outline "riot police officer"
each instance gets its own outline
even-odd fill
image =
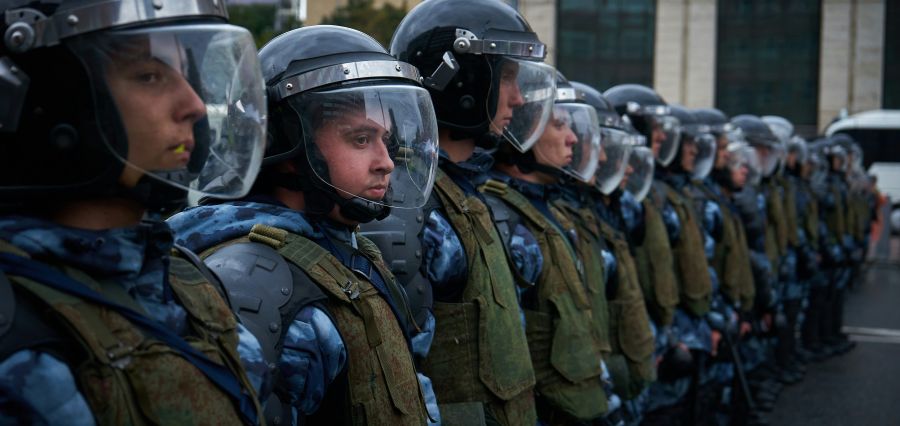
[[[569,424],[597,420],[608,411],[607,398],[602,381],[602,343],[598,338],[608,326],[592,320],[596,292],[603,291],[603,284],[595,277],[586,277],[583,261],[578,255],[577,249],[580,238],[573,224],[552,205],[559,195],[557,184],[565,173],[586,182],[596,170],[599,141],[596,114],[590,106],[574,102],[574,90],[566,84],[557,94],[550,119],[534,146],[524,153],[511,144],[501,144],[495,156],[497,161],[487,181],[480,187],[493,211],[495,220],[509,246],[509,231],[523,226],[540,249],[542,264],[533,286],[522,293],[522,301],[526,322],[526,333],[537,378],[536,397],[539,419],[549,424]],[[581,131],[587,126],[594,127],[589,132]]]
[[[160,216],[184,204],[187,193],[232,197],[246,194],[258,169],[264,145],[265,94],[252,38],[247,30],[229,25],[224,4],[201,1],[172,2],[126,1],[4,1],[0,49],[0,200],[0,296],[4,326],[0,327],[0,423],[79,424],[255,424],[262,419],[256,395],[267,371],[258,342],[234,317],[218,293],[215,280],[190,251],[173,249],[172,233]]]
[[[427,413],[425,403],[434,404],[426,376],[417,376],[407,332],[413,317],[404,294],[374,244],[356,233],[357,224],[384,218],[391,209],[421,208],[429,196],[437,162],[437,125],[428,93],[420,85],[416,68],[393,58],[371,37],[348,27],[314,26],[290,31],[272,40],[260,50],[259,57],[269,95],[269,142],[263,168],[249,196],[239,201],[216,202],[185,211],[169,219],[181,241],[196,251],[222,280],[234,309],[262,344],[266,362],[274,372],[274,395],[267,403],[266,416],[274,424],[323,422],[421,425],[429,419],[440,420],[436,408]]]
[[[417,6],[402,20],[391,41],[391,54],[419,68],[437,113],[440,143],[440,162],[433,193],[427,204],[420,210],[396,210],[385,221],[364,226],[362,230],[388,253],[388,261],[408,290],[421,334],[423,344],[413,348],[423,371],[432,379],[445,424],[499,423],[507,425],[536,423],[534,398],[535,379],[516,289],[534,282],[540,266],[539,251],[522,227],[509,230],[514,240],[508,255],[486,202],[476,188],[493,163],[491,152],[502,142],[526,150],[539,137],[547,119],[555,93],[554,69],[544,64],[545,46],[517,11],[501,1],[468,1],[430,0]]]

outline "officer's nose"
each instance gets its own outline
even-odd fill
[[[206,115],[206,108],[205,104],[190,84],[184,78],[178,78],[177,87],[175,100],[176,104],[175,112],[175,118],[177,122],[187,122],[192,125],[198,121]]]
[[[394,163],[390,156],[390,154],[386,143],[383,140],[382,143],[374,144],[374,156],[371,168],[374,173],[382,175],[388,175],[394,170]]]

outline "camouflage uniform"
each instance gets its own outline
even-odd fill
[[[32,217],[9,216],[0,218],[0,238],[38,261],[65,265],[88,274],[96,279],[115,282],[153,319],[162,323],[173,332],[185,337],[190,331],[187,313],[169,287],[167,255],[172,248],[173,238],[168,226],[159,221],[146,221],[134,227],[97,231],[70,228]],[[67,364],[66,353],[41,348],[22,348],[11,354],[4,352],[0,367],[0,423],[92,424],[96,421],[71,367]],[[258,392],[263,389],[267,370],[258,341],[243,326],[238,325],[239,344],[237,348],[251,382]],[[187,398],[188,395],[173,394],[171,398]]]

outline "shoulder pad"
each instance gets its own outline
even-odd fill
[[[225,246],[208,256],[205,260],[206,265],[217,275],[226,291],[231,308],[240,318],[243,324],[256,336],[260,343],[267,361],[274,362],[279,358],[284,334],[298,312],[302,307],[327,298],[321,290],[301,269],[292,266],[272,247],[261,243],[245,242]]]
[[[364,237],[371,241],[380,249],[383,259],[397,279],[400,284],[405,286],[417,273],[420,268],[422,258],[422,249],[420,237],[425,221],[425,213],[423,209],[392,209],[391,214],[383,220],[370,222],[360,225],[359,235]]]
[[[0,270],[0,311],[5,317],[0,326],[0,360],[4,360],[16,352],[26,349],[33,349],[50,354],[70,365],[78,365],[85,355],[83,350],[76,340],[67,334],[67,327],[56,322],[55,317],[50,311],[50,307],[21,287],[15,288],[8,278]]]
[[[395,276],[397,281],[404,289],[408,298],[408,303],[417,326],[422,327],[433,304],[433,292],[430,284],[421,272],[422,256],[423,250],[420,236],[425,224],[426,214],[430,209],[420,208],[418,209],[393,209],[388,217],[380,221],[374,221],[360,225],[359,235],[371,241],[380,249],[384,262]]]
[[[522,224],[522,219],[520,215],[497,195],[491,192],[485,192],[485,201],[491,212],[494,223],[501,240],[504,251],[518,286],[524,288],[532,287],[534,284],[524,278],[516,267],[511,254],[511,240],[517,225]]]

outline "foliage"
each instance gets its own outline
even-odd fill
[[[349,0],[347,4],[336,9],[333,14],[323,19],[323,24],[338,25],[353,28],[368,34],[385,46],[389,46],[391,36],[407,12],[407,7],[405,2],[399,7],[386,2],[379,10],[374,7],[374,0]]]
[[[262,46],[276,36],[282,33],[302,26],[302,23],[297,20],[296,17],[282,17],[281,29],[278,29],[277,14],[277,8],[275,4],[230,4],[228,7],[230,22],[235,25],[247,28],[253,36],[258,48]]]

